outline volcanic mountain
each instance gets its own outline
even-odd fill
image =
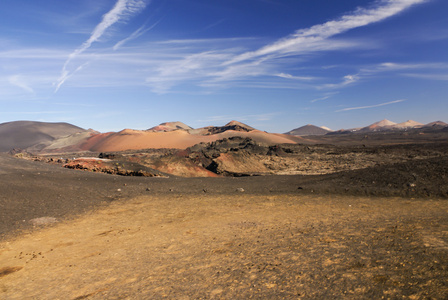
[[[385,119],[383,120],[375,123],[361,129],[360,131],[365,132],[375,131],[394,130],[402,130],[412,128],[420,128],[424,125],[423,124],[412,120],[408,120],[404,122],[398,124],[388,120]]]
[[[448,127],[448,124],[444,122],[440,121],[434,121],[436,122],[432,122],[427,124],[422,127],[426,128],[430,127],[433,128],[441,128]]]
[[[361,132],[366,132],[381,131],[385,129],[389,129],[396,125],[397,123],[385,119],[378,122],[376,122],[368,126],[364,127],[359,130]]]
[[[256,129],[250,126],[245,124],[238,121],[232,121],[222,126],[208,126],[200,128],[194,129],[189,130],[189,133],[195,135],[211,135],[221,133],[228,131],[249,132],[256,130]]]
[[[57,139],[74,134],[79,133],[86,132],[86,130],[68,123],[53,123],[29,121],[14,121],[0,124],[0,152],[5,152],[13,149],[14,148],[26,148],[38,144],[48,144]]]
[[[448,126],[448,124],[444,122],[440,121],[432,122],[425,125],[421,123],[412,120],[408,120],[404,122],[398,124],[394,122],[384,119],[384,120],[377,122],[365,127],[359,128],[354,128],[346,130],[342,129],[338,131],[330,133],[333,135],[353,133],[358,133],[356,132],[365,133],[395,131],[403,131],[411,129],[417,129],[415,130],[427,128],[439,129],[439,130]]]
[[[125,129],[118,132],[100,133],[90,129],[86,130],[67,123],[51,123],[24,121],[12,122],[0,124],[0,151],[8,151],[14,148],[21,148],[32,153],[50,153],[69,152],[92,151],[96,152],[170,148],[183,149],[201,143],[208,143],[218,140],[233,137],[252,138],[256,143],[271,144],[288,144],[317,142],[319,140],[301,137],[308,135],[322,135],[328,133],[332,135],[347,134],[359,132],[366,134],[384,131],[394,132],[411,129],[418,130],[448,130],[447,124],[439,121],[424,125],[411,120],[398,124],[387,120],[383,120],[360,129],[342,130],[333,132],[312,125],[308,125],[292,130],[286,134],[270,133],[258,130],[246,124],[236,121],[232,121],[222,126],[211,126],[195,129],[181,122],[167,122],[146,130]]]
[[[226,138],[237,136],[245,138],[249,137],[257,142],[271,144],[295,143],[299,141],[299,138],[285,135],[268,133],[256,130],[248,132],[244,131],[237,131],[229,130],[213,134],[191,134],[187,131],[183,130],[177,130],[166,132],[152,132],[127,129],[116,133],[100,134],[89,139],[80,146],[80,150],[101,152],[108,151],[116,151],[133,150],[153,148],[157,149],[168,148],[184,149],[200,143],[207,143]]]
[[[256,130],[256,129],[250,126],[245,124],[234,120],[221,127],[208,127],[208,130],[210,134],[215,134],[222,133],[229,130],[235,131],[246,132],[250,132]]]
[[[237,121],[232,121],[223,126],[212,126],[196,129],[191,128],[191,127],[180,122],[172,122],[164,123],[147,130],[141,130],[125,129],[119,132],[97,133],[99,132],[87,132],[82,134],[78,133],[72,136],[56,140],[44,148],[31,147],[29,152],[66,152],[89,151],[102,152],[147,149],[151,148],[155,149],[168,148],[184,149],[200,143],[207,143],[218,140],[237,136],[245,138],[251,138],[257,142],[267,144],[273,144],[296,143],[302,139],[298,137],[287,135],[263,132],[245,124]]]
[[[391,127],[396,128],[400,128],[404,129],[409,128],[415,128],[422,127],[424,124],[411,120],[407,120],[407,121],[397,124]]]
[[[314,125],[309,124],[292,130],[286,133],[285,134],[297,136],[319,135],[324,135],[332,131],[325,129],[321,127],[318,127]]]
[[[159,132],[164,131],[164,132],[176,130],[189,130],[193,129],[193,128],[181,122],[177,121],[175,122],[168,122],[162,123],[157,126],[151,128],[146,131],[150,131]]]

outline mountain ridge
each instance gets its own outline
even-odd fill
[[[159,148],[180,148],[192,146],[197,143],[214,141],[218,139],[236,136],[252,138],[256,141],[262,143],[296,143],[305,141],[304,137],[330,134],[334,135],[352,133],[358,133],[405,131],[413,129],[422,130],[426,129],[448,130],[448,124],[441,121],[435,121],[425,125],[416,121],[410,120],[400,123],[396,123],[385,119],[364,127],[345,130],[332,131],[310,124],[299,127],[283,134],[265,132],[238,121],[233,120],[222,126],[208,126],[195,129],[181,122],[165,122],[146,130],[124,129],[118,132],[101,133],[91,129],[87,130],[71,124],[62,122],[57,123],[30,121],[14,121],[0,124],[0,152],[6,152],[16,148],[27,149],[32,152],[65,152],[114,150],[119,151],[124,150],[132,145],[132,149]]]

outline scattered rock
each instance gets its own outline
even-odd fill
[[[102,159],[114,159],[116,158],[116,154],[108,153],[100,153],[98,157]]]
[[[148,187],[147,189],[146,187],[146,191],[150,191],[152,190]]]
[[[69,162],[63,166],[66,168],[74,169],[83,170],[94,172],[98,172],[110,174],[114,174],[124,176],[156,177],[163,176],[159,172],[135,163],[123,163],[120,166],[118,162],[108,161],[99,161],[98,159],[90,158],[81,158]]]
[[[117,192],[121,192],[122,190],[121,189],[117,189]]]
[[[237,188],[236,191],[239,192],[244,192],[246,191],[242,188]]]
[[[51,224],[58,222],[56,218],[52,217],[42,217],[40,218],[35,218],[30,220],[29,222],[34,226],[40,226],[44,225]]]
[[[14,267],[6,267],[0,268],[0,278],[13,273],[19,271],[24,268],[21,266],[18,266]]]

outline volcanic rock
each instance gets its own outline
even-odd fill
[[[221,127],[217,127],[213,126],[207,127],[208,134],[217,134],[222,133],[229,130],[245,132],[249,132],[255,130],[257,130],[256,129],[250,126],[240,122],[236,121],[232,121]]]

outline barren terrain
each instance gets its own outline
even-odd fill
[[[358,198],[350,197],[244,194],[218,195],[173,193],[173,195],[143,196],[126,201],[118,201],[107,207],[74,220],[19,237],[2,245],[0,259],[2,270],[0,281],[0,296],[4,299],[146,299],[150,298],[213,299],[288,298],[292,299],[341,298],[357,299],[376,298],[401,298],[420,299],[425,298],[444,299],[448,294],[448,202],[439,200],[420,200],[389,198]]]
[[[243,299],[258,298],[317,299],[337,298],[360,299],[426,299],[447,299],[448,292],[448,146],[443,140],[377,145],[378,140],[364,146],[355,140],[351,144],[329,145],[263,145],[243,138],[198,145],[186,150],[162,149],[103,153],[100,159],[78,159],[83,154],[98,158],[98,153],[56,155],[36,158],[21,152],[13,156],[0,153],[0,299]],[[166,173],[183,172],[184,178]],[[202,172],[208,177],[189,177]],[[274,172],[296,175],[265,175]],[[77,168],[63,168],[68,162]],[[264,172],[268,161],[273,168]]]

